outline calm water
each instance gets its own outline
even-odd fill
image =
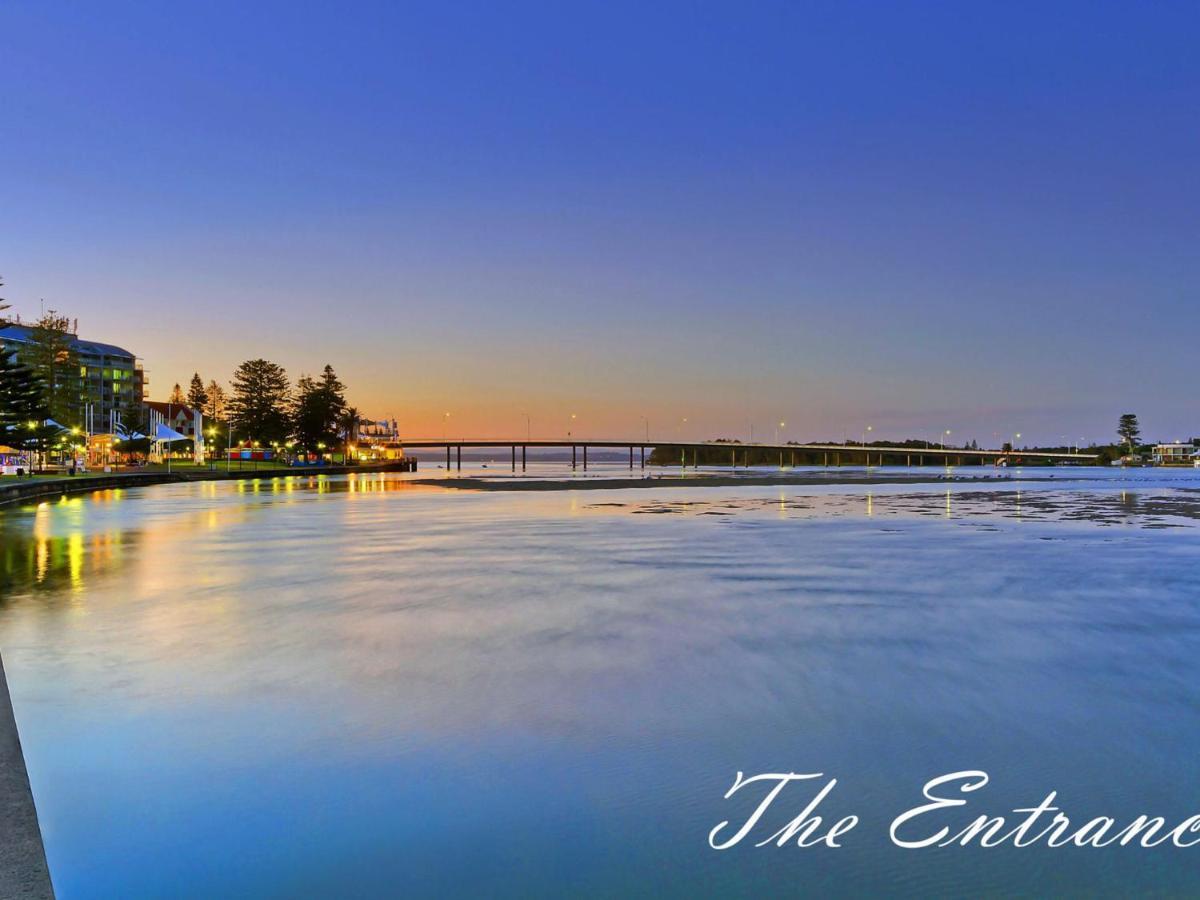
[[[972,797],[971,816],[1034,805],[1052,789],[1071,818],[1199,813],[1200,478],[1190,472],[1093,473],[1103,481],[1075,482],[1061,469],[1055,482],[1032,484],[690,488],[542,493],[474,493],[415,488],[401,478],[164,486],[0,512],[0,639],[56,886],[61,897],[210,896],[674,896],[798,894],[1198,893],[1200,849],[898,850],[886,838],[891,817],[921,802],[920,786],[934,775],[976,767],[991,772],[993,783]],[[863,818],[840,850],[708,849],[709,829],[754,805],[721,799],[737,772],[824,772],[840,780],[822,812]],[[802,789],[772,817],[773,830],[797,813],[808,795]]]

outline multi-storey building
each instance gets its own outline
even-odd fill
[[[1155,446],[1152,459],[1156,465],[1178,465],[1191,466],[1196,459],[1200,458],[1200,450],[1190,442],[1172,442],[1170,443],[1161,443]]]
[[[78,389],[73,389],[71,401],[73,423],[94,433],[112,432],[121,419],[121,411],[141,408],[147,381],[140,360],[132,353],[120,347],[81,339],[71,333],[69,346],[79,365]],[[34,343],[33,328],[19,323],[0,328],[0,345],[15,351],[19,361],[29,362]]]

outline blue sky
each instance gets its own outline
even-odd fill
[[[645,415],[654,435],[742,436],[786,419],[788,438],[837,438],[871,424],[882,437],[953,433],[989,444],[1017,430],[1037,441],[1109,440],[1119,412],[1137,411],[1150,438],[1200,435],[1196,374],[1200,128],[1200,5],[1176,3],[651,4],[199,4],[10,2],[0,7],[0,272],[19,311],[35,316],[41,301],[80,320],[81,333],[128,346],[144,358],[158,396],[195,370],[223,381],[242,358],[268,356],[296,375],[333,363],[364,410],[398,418],[406,434],[438,434],[446,410],[459,434],[499,435],[525,429],[554,437],[574,411],[577,433],[598,437],[640,432]]]

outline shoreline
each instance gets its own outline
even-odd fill
[[[53,900],[54,894],[34,799],[29,780],[2,659],[0,659],[0,896],[17,900]]]
[[[74,476],[41,480],[33,479],[0,483],[0,508],[57,497],[82,494],[111,489],[194,482],[251,480],[263,478],[306,477],[317,475],[371,474],[376,473],[410,471],[398,462],[372,465],[315,467],[311,469],[280,468],[236,471],[209,470],[174,472],[137,472]]]

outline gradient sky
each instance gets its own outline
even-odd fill
[[[225,381],[241,359],[265,355],[297,375],[333,363],[365,412],[398,418],[404,435],[440,435],[446,410],[455,435],[523,434],[528,411],[535,436],[561,436],[571,413],[584,437],[640,435],[646,415],[654,437],[770,436],[781,418],[789,439],[855,438],[869,422],[880,437],[953,435],[994,445],[1016,430],[1034,441],[1110,440],[1119,412],[1139,412],[1147,438],[1200,435],[1200,179],[1200,5],[1193,3],[556,3],[532,4],[8,2],[0,4],[0,266],[8,299],[30,318],[45,304],[80,320],[81,335],[124,345],[144,358],[157,398],[195,371]]]

